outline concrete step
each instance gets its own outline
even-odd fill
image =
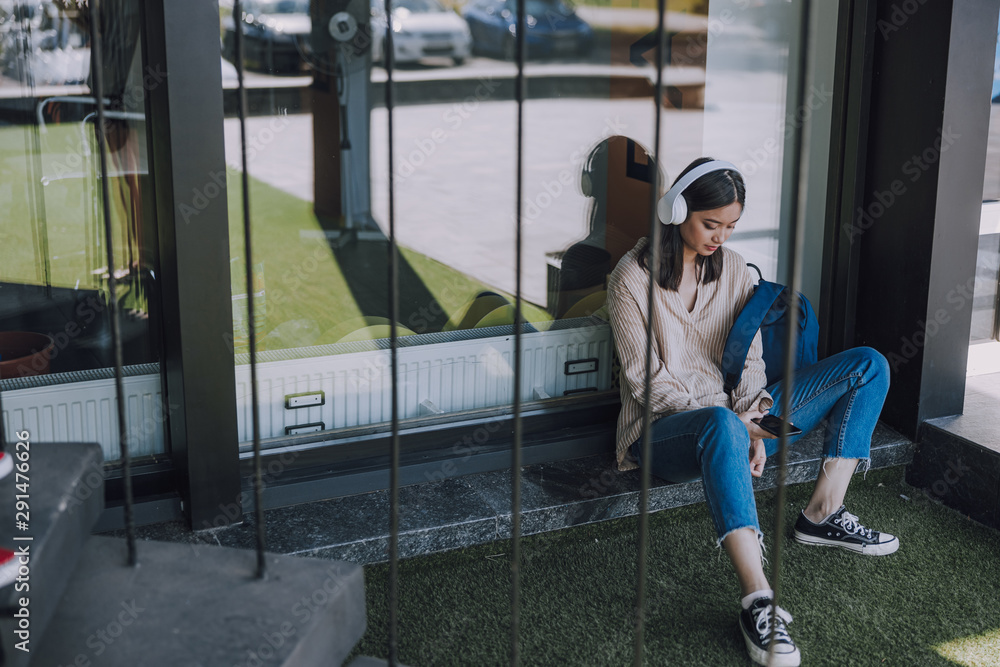
[[[123,539],[95,536],[89,539],[64,596],[44,638],[36,645],[31,667],[126,665],[130,667],[195,666],[302,667],[341,665],[365,631],[365,604],[362,567],[351,563],[267,554],[267,578],[255,579],[256,558],[253,551],[203,545],[140,541],[137,545],[139,567],[126,565],[126,545]]]
[[[104,485],[101,447],[93,443],[32,443],[28,434],[24,439],[7,442],[7,453],[13,457],[15,465],[27,463],[26,471],[16,471],[0,481],[0,545],[24,556],[26,569],[16,582],[0,591],[0,605],[5,611],[0,617],[0,646],[4,652],[1,662],[9,667],[27,666],[30,657],[39,647],[39,641],[58,606],[83,547],[103,509]],[[27,504],[26,516],[17,512],[18,497]]]

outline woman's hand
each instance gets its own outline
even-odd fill
[[[760,426],[751,420],[758,419],[764,416],[769,411],[749,410],[737,415],[747,428],[751,440],[774,438],[774,436],[760,427]]]
[[[749,459],[751,475],[754,477],[761,477],[766,460],[766,451],[763,439],[752,439],[749,454]]]

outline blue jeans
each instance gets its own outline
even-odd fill
[[[652,474],[672,482],[684,482],[702,479],[708,504],[720,543],[733,530],[750,527],[760,534],[749,464],[750,439],[747,429],[736,413],[726,407],[706,407],[663,417],[652,423]],[[839,353],[796,372],[790,404],[790,421],[806,433],[821,424],[825,426],[824,456],[828,458],[862,459],[866,465],[870,462],[871,439],[889,387],[889,365],[880,353],[870,348],[860,347]],[[779,381],[766,389],[775,400],[769,414],[780,415],[783,383]],[[779,444],[777,438],[764,440],[768,457],[776,452]],[[632,445],[632,454],[639,460],[641,438]],[[789,437],[789,444],[793,445],[801,436]]]

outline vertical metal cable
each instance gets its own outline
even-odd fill
[[[101,0],[91,0],[91,17],[90,24],[92,61],[93,67],[92,78],[97,107],[96,133],[98,145],[105,242],[112,325],[112,343],[114,350],[116,401],[118,414],[118,424],[122,465],[124,494],[124,513],[129,566],[137,565],[133,506],[133,498],[130,455],[126,436],[126,418],[123,383],[123,356],[120,326],[120,312],[117,296],[113,239],[111,224],[105,130],[106,126],[104,103],[103,59],[101,25]]]
[[[238,79],[238,109],[241,142],[243,225],[245,253],[245,274],[248,309],[248,337],[249,341],[251,400],[254,464],[254,491],[256,534],[256,578],[264,578],[266,563],[264,556],[266,541],[262,496],[262,475],[257,375],[255,315],[253,280],[253,269],[248,166],[246,146],[246,91],[244,81],[243,18],[241,0],[235,0],[233,9],[235,30],[236,64]]]
[[[526,95],[526,84],[524,69],[527,52],[525,0],[517,0],[516,33],[516,57],[517,71],[515,83],[516,115],[516,134],[515,271],[515,286],[513,415],[514,437],[512,456],[511,541],[510,575],[511,585],[511,614],[510,657],[512,667],[520,665],[520,648],[519,639],[520,617],[521,516],[522,423],[521,418],[522,295],[522,222],[524,105]]]
[[[28,193],[29,213],[32,225],[32,237],[36,255],[36,276],[44,284],[47,296],[51,296],[51,266],[44,198],[41,188],[43,169],[41,159],[40,127],[36,124],[31,127],[31,149],[26,144],[26,171],[31,192]],[[31,47],[33,43],[31,20],[27,15],[25,5],[25,13],[22,19],[23,40],[18,36],[20,63],[17,68],[19,79],[27,82],[30,100],[36,99],[36,89],[34,75],[30,68]],[[34,11],[44,11],[44,6],[39,2]]]
[[[652,416],[650,407],[651,391],[653,328],[651,315],[646,321],[646,365],[643,395],[643,417],[641,463],[640,469],[641,487],[639,502],[639,523],[637,555],[637,581],[633,654],[633,666],[638,667],[642,664],[647,582],[647,563],[649,520],[648,512],[649,494],[651,483],[651,426]],[[647,312],[653,314],[661,256],[661,227],[656,214],[660,180],[661,113],[663,94],[663,72],[665,0],[658,0],[658,14],[657,39],[655,51],[657,76],[654,97],[654,114],[653,177],[651,181],[649,243],[652,250],[647,305]]]
[[[398,293],[398,252],[395,233],[394,163],[393,155],[394,139],[394,112],[393,81],[394,59],[392,4],[391,0],[385,0],[386,25],[385,50],[385,65],[387,76],[385,92],[386,97],[388,146],[388,195],[389,233],[388,256],[390,328],[391,406],[390,488],[389,588],[389,666],[394,667],[398,661],[398,617],[399,591],[398,576],[399,484],[400,443],[398,411],[398,334],[397,325],[399,312]]]
[[[785,316],[788,320],[783,377],[781,415],[786,417],[790,414],[792,393],[794,388],[795,353],[799,312],[799,292],[804,238],[804,230],[806,195],[808,184],[808,144],[803,139],[803,123],[797,123],[792,137],[791,172],[797,176],[796,188],[792,191],[789,208],[794,216],[789,247],[791,252],[787,282],[791,298]],[[779,443],[779,461],[772,559],[771,586],[774,592],[773,599],[774,609],[779,605],[781,588],[782,537],[784,533],[784,505],[786,497],[788,421],[782,421]],[[797,109],[804,109],[809,54],[810,8],[811,0],[803,0],[799,28],[801,43],[796,95]],[[769,662],[773,659],[777,626],[772,622],[770,639]]]

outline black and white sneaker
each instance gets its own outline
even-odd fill
[[[778,606],[775,614],[771,598],[763,597],[753,601],[748,609],[742,611],[740,617],[740,627],[750,656],[755,664],[776,667],[799,667],[801,660],[801,654],[787,632],[787,625],[793,621],[789,613]],[[771,640],[772,628],[774,626],[774,654],[772,662],[768,664],[768,652]]]
[[[801,513],[794,527],[794,537],[797,542],[810,545],[839,547],[866,555],[887,555],[895,552],[899,547],[899,540],[893,535],[873,530],[860,524],[857,516],[848,513],[844,505],[839,510],[818,524],[812,522]]]

